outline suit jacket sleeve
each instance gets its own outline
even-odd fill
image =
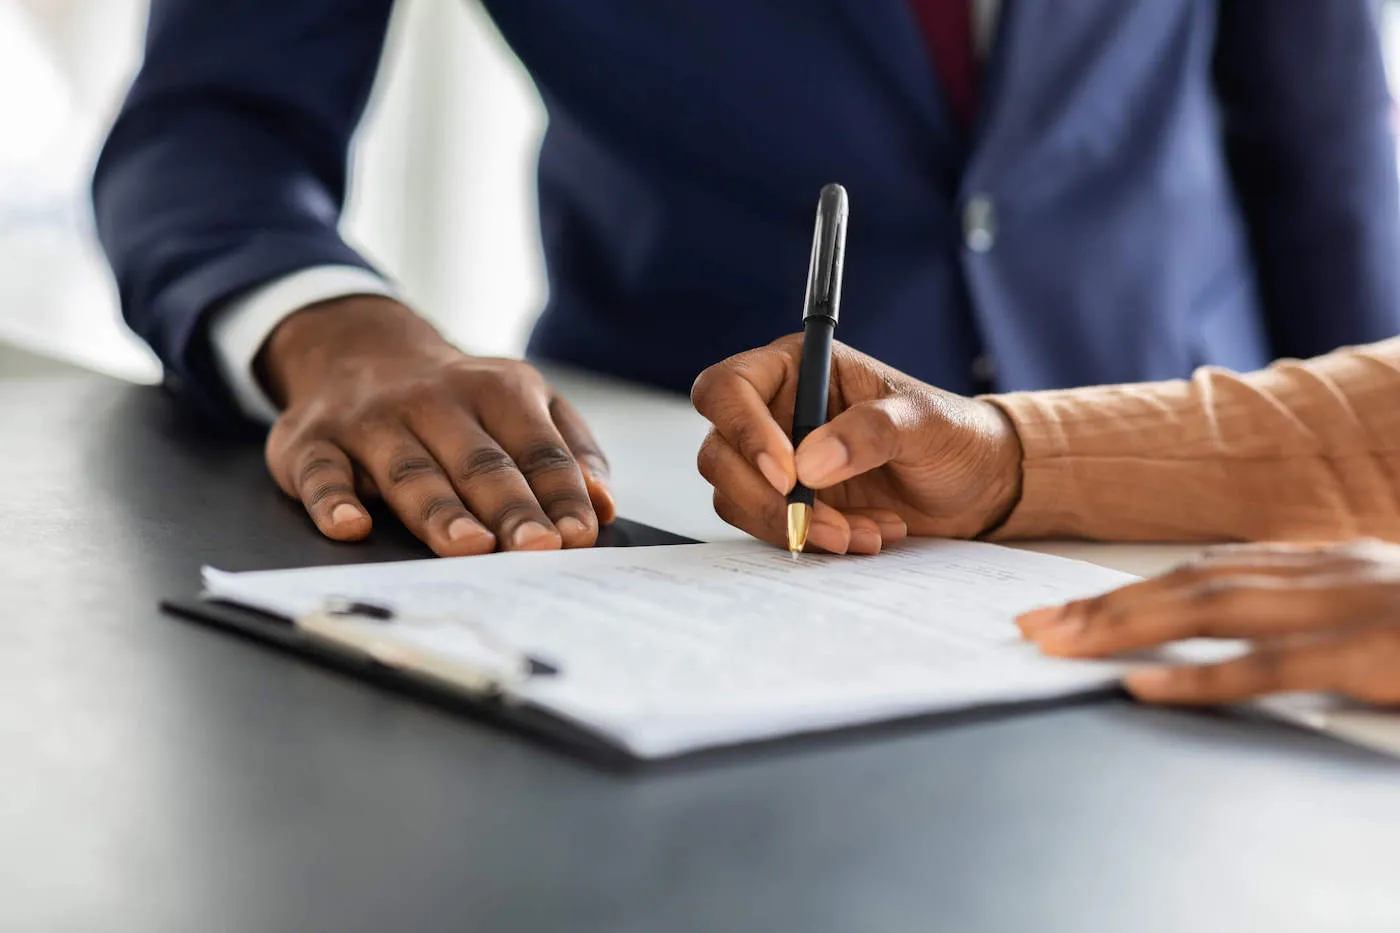
[[[1257,282],[1275,355],[1308,358],[1344,345],[1376,341],[1400,333],[1400,203],[1390,97],[1381,50],[1375,0],[1221,0],[1214,74],[1230,167],[1243,208],[1257,271]]]
[[[240,419],[210,355],[206,330],[210,309],[255,286],[299,269],[327,265],[368,266],[340,237],[337,228],[346,186],[348,147],[373,85],[393,0],[152,0],[149,13],[146,58],[100,156],[92,186],[98,234],[115,273],[126,322],[154,348],[166,367],[167,380],[211,415],[231,423]]]

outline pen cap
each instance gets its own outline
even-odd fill
[[[846,190],[840,184],[829,184],[822,189],[818,206],[803,315],[804,322],[813,317],[825,317],[835,324],[839,317],[848,212],[848,198]]]

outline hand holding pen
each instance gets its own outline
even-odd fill
[[[1022,447],[1010,421],[995,404],[944,392],[831,340],[840,296],[840,275],[822,277],[823,255],[835,259],[835,235],[825,241],[832,247],[823,254],[823,228],[819,219],[804,321],[808,331],[735,356],[704,371],[691,393],[697,410],[714,425],[699,454],[699,470],[714,488],[714,505],[723,520],[779,547],[800,543],[834,553],[874,553],[910,534],[962,538],[979,536],[1003,522],[1020,496]],[[789,540],[789,495],[811,509],[807,542]]]

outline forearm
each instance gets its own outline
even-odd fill
[[[156,0],[151,5],[146,58],[103,151],[93,179],[94,206],[99,235],[114,270],[127,323],[151,344],[168,368],[206,409],[229,416],[232,412],[205,338],[209,311],[279,276],[314,266],[364,266],[364,262],[339,236],[336,228],[346,180],[346,150],[370,88],[392,0],[312,0],[292,5],[273,0],[211,5],[194,0]]]
[[[1370,535],[1400,541],[1400,340],[1396,339],[1303,362],[1287,361],[1245,377],[1216,370],[1200,370],[1191,381],[991,396],[1013,421],[1025,451],[1021,500],[996,535],[999,539],[1061,537],[1127,541],[1330,540]]]

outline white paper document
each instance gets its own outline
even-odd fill
[[[1120,663],[1050,660],[1022,641],[1012,619],[1021,611],[1105,591],[1136,578],[1078,561],[980,543],[913,540],[873,557],[804,556],[795,562],[786,553],[755,542],[535,553],[236,574],[205,570],[206,595],[291,618],[314,612],[328,598],[339,597],[389,606],[404,619],[381,623],[384,636],[415,651],[468,662],[480,651],[481,634],[558,667],[558,675],[532,677],[518,688],[519,697],[642,758],[934,712],[1071,695],[1103,688],[1122,675]]]

